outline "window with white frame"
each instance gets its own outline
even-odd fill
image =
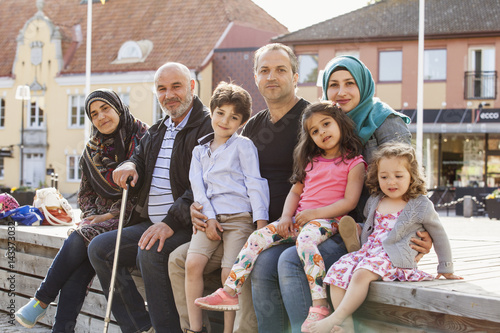
[[[68,155],[67,158],[67,181],[70,182],[76,182],[81,180],[82,172],[79,166],[79,161],[80,155]]]
[[[130,94],[128,93],[120,93],[118,94],[121,100],[124,105],[129,106],[130,104]]]
[[[44,113],[43,109],[40,108],[39,105],[38,101],[34,101],[36,102],[31,103],[30,112],[28,116],[28,125],[27,123],[28,128],[40,128],[44,126]]]
[[[4,128],[5,126],[5,100],[4,98],[0,98],[0,128]]]
[[[4,158],[2,157],[0,157],[0,179],[4,179]]]
[[[402,51],[379,51],[379,82],[402,82]]]
[[[74,128],[83,128],[85,123],[85,109],[84,111],[85,95],[70,95],[69,98],[69,122],[68,126]]]
[[[318,54],[304,54],[302,55],[298,55],[299,71],[299,75],[298,84],[314,84],[317,82],[318,74]]]
[[[447,53],[446,49],[436,49],[432,50],[424,50],[424,80],[446,80],[446,63],[447,65],[446,59]]]
[[[165,114],[164,113],[156,96],[156,94],[153,95],[154,101],[153,106],[154,104],[153,117],[153,124],[157,122],[159,120],[163,118]]]

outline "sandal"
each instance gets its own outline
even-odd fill
[[[359,232],[358,231],[358,226],[352,217],[346,215],[340,219],[338,225],[339,232],[342,239],[348,252],[353,252],[357,251],[361,248]]]
[[[331,314],[332,312],[329,306],[312,306],[309,308],[309,312],[307,317],[301,327],[301,332],[309,333],[310,332],[309,327],[313,322],[316,322],[321,320],[325,318]]]

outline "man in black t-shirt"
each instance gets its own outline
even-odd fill
[[[258,149],[261,176],[268,180],[270,191],[270,200],[269,214],[271,222],[277,220],[281,215],[285,200],[291,187],[290,178],[293,168],[293,151],[298,139],[298,131],[301,113],[309,103],[303,99],[298,97],[295,93],[298,79],[298,60],[290,48],[281,44],[268,44],[256,51],[254,59],[254,72],[256,84],[268,107],[251,118],[244,128],[242,134],[250,138]],[[181,327],[189,328],[184,289],[185,261],[188,245],[184,245],[175,250],[170,256],[169,263],[169,273],[179,314],[181,318]],[[257,325],[251,299],[250,283],[246,283],[239,300],[241,310],[237,312],[234,332],[257,332]],[[192,207],[193,224],[200,230],[204,230],[206,217],[199,212],[201,206],[195,203]],[[208,273],[220,267],[222,252],[218,250],[210,260],[204,272]]]

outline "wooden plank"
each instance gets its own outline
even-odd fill
[[[500,332],[500,326],[497,322],[493,322],[471,318],[438,313],[429,311],[417,310],[398,306],[368,302],[365,302],[356,312],[356,317],[360,317],[364,319],[378,320],[383,322],[390,323],[416,328],[420,328],[426,332],[481,332],[496,333]],[[395,332],[391,330],[385,331],[370,330],[361,332]]]
[[[499,308],[500,310],[500,299],[476,295],[467,294],[460,292],[453,292],[432,288],[417,288],[406,283],[399,283],[396,289],[394,283],[382,282],[373,282],[370,287],[370,291],[367,298],[367,301],[398,306],[426,311],[437,312],[500,323]]]

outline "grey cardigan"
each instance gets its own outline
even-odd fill
[[[417,266],[415,259],[418,253],[409,246],[411,237],[416,237],[416,231],[428,231],[432,238],[434,246],[439,262],[437,270],[438,273],[453,273],[453,268],[451,248],[448,238],[431,201],[426,196],[422,195],[414,199],[410,199],[408,203],[399,216],[394,227],[382,244],[390,259],[394,266],[401,268],[416,268]],[[365,205],[364,214],[367,218],[361,236],[361,244],[365,243],[374,229],[375,212],[384,194],[370,197]]]

